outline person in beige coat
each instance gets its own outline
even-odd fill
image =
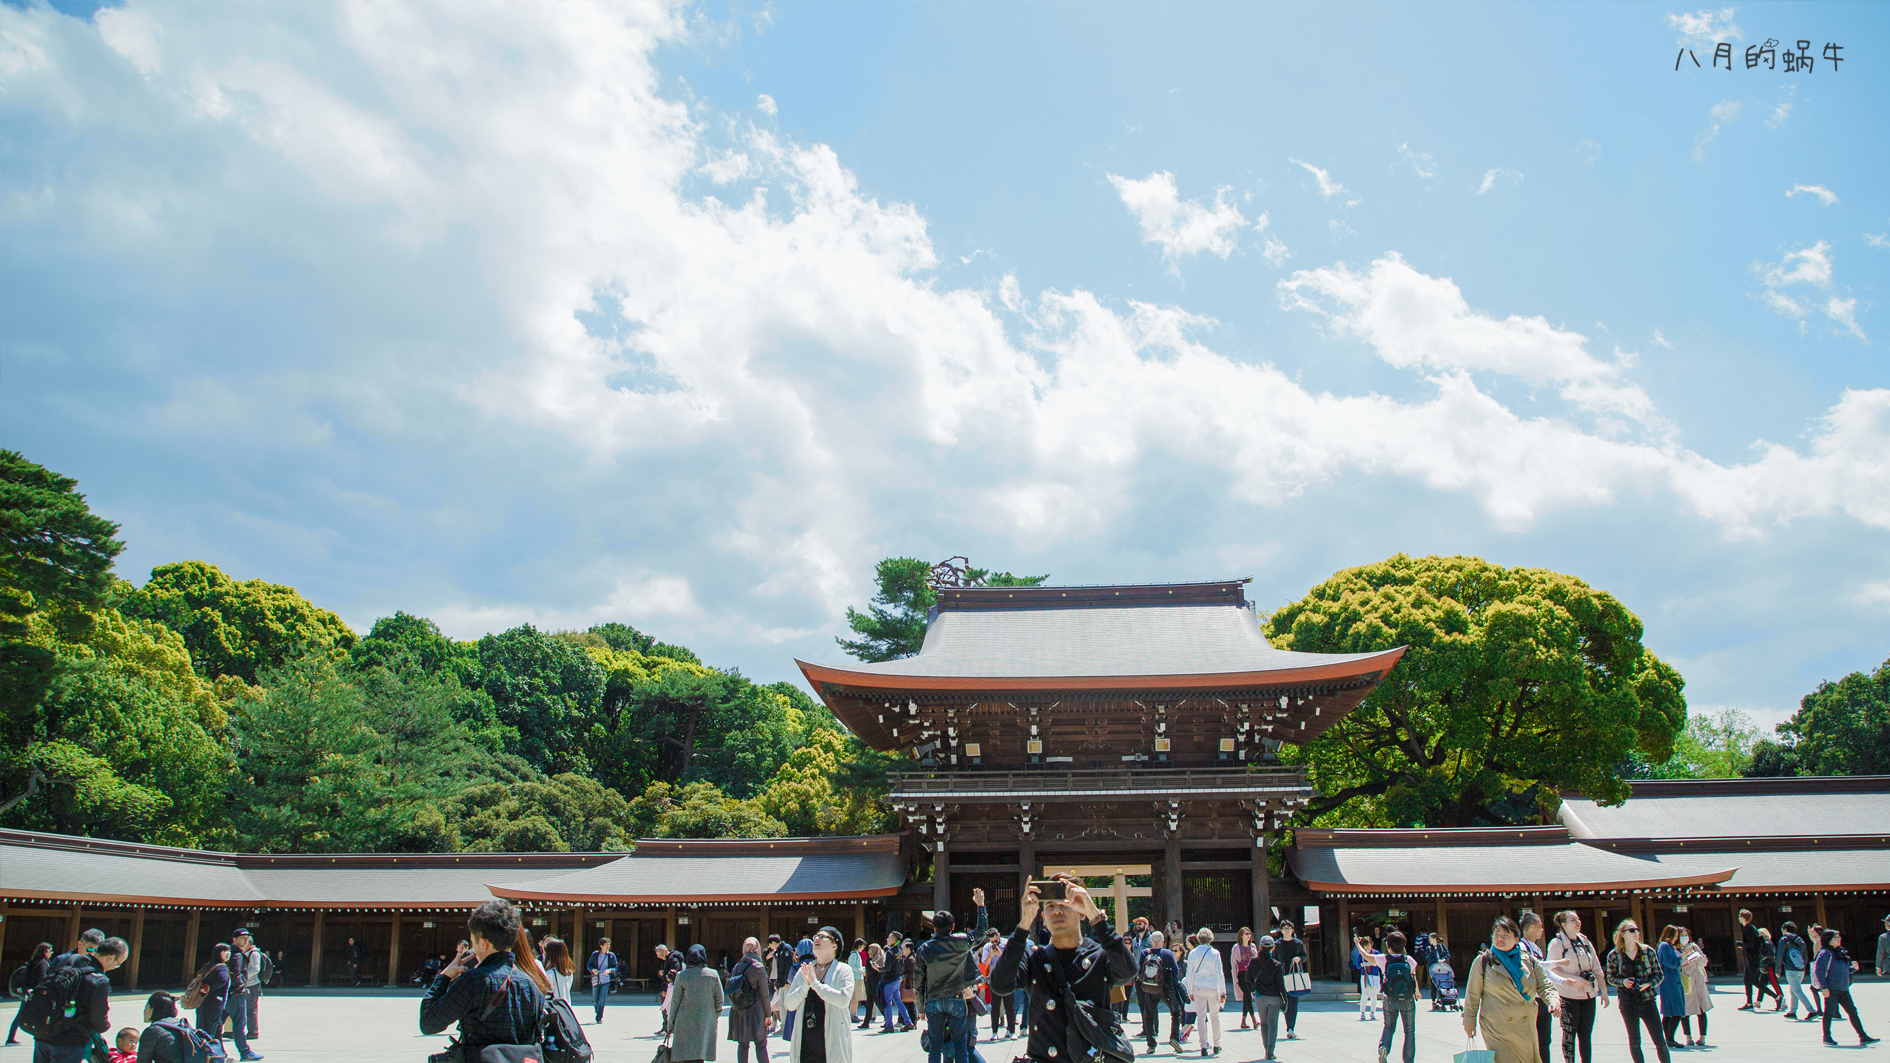
[[[849,1007],[854,979],[852,970],[841,955],[845,945],[839,931],[832,927],[823,927],[812,937],[813,961],[800,966],[791,976],[783,994],[783,1009],[795,1014],[796,1022],[791,1032],[789,1063],[851,1063],[851,1035],[853,1028]]]
[[[1491,949],[1472,962],[1463,1000],[1463,1024],[1467,1038],[1475,1038],[1480,1030],[1485,1046],[1494,1052],[1496,1063],[1548,1063],[1539,1056],[1537,1030],[1538,999],[1556,1005],[1555,989],[1542,966],[1522,944],[1522,932],[1514,920],[1506,916],[1498,918],[1492,927]]]
[[[1689,930],[1682,928],[1681,935],[1683,955],[1681,966],[1684,981],[1685,1011],[1682,1027],[1693,1046],[1707,1047],[1705,1040],[1708,1024],[1706,1012],[1713,1007],[1708,980],[1709,958],[1698,941],[1692,938]],[[1697,1030],[1690,1027],[1697,1016]]]

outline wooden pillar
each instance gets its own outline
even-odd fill
[[[866,905],[858,902],[855,906],[854,936],[859,939],[864,939],[866,935]]]
[[[935,844],[933,863],[934,893],[934,910],[951,911],[952,901],[950,886],[950,859],[945,840],[942,835]]]
[[[136,911],[133,926],[127,977],[129,990],[137,990],[141,965],[140,960],[144,936],[146,911],[141,905]],[[2,930],[4,924],[0,924]]]
[[[1443,897],[1439,897],[1436,902],[1436,932],[1439,936],[1441,942],[1448,947],[1450,943],[1448,924],[1448,917],[1446,901]]]
[[[1018,854],[1019,876],[1017,888],[1017,897],[1020,911],[1027,892],[1028,884],[1037,874],[1037,862],[1033,837],[1026,836],[1020,841]]]
[[[1826,912],[1826,902],[1824,894],[1820,893],[1815,895],[1815,908],[1817,924],[1822,927],[1828,927]]]
[[[400,986],[399,974],[401,933],[401,913],[397,910],[393,913],[390,937],[390,943],[387,974],[388,986]]]
[[[201,911],[193,909],[188,920],[184,945],[182,980],[186,984],[194,977],[196,968],[201,916]]]
[[[1268,867],[1268,837],[1264,831],[1256,835],[1250,855],[1252,920],[1251,924],[1256,940],[1269,932],[1272,924]]]
[[[617,948],[617,943],[613,940],[613,950],[628,958],[624,961],[627,968],[626,976],[634,976],[642,961],[639,941],[640,933],[640,921],[633,918],[629,922],[629,934],[627,950]]]
[[[568,944],[567,951],[575,957],[581,958],[587,954],[584,947],[584,943],[587,931],[588,910],[582,907],[575,909],[573,932],[572,937]]]
[[[315,912],[310,955],[310,965],[309,986],[318,986],[322,985],[322,949],[324,933],[325,912],[317,908]]]
[[[77,944],[82,930],[82,918],[80,905],[74,903],[69,921],[69,931],[67,938],[69,944]]]
[[[666,938],[663,944],[672,949],[676,949],[677,939],[677,913],[674,907],[667,909],[666,916]]]
[[[1163,914],[1164,925],[1171,922],[1185,929],[1184,913],[1182,909],[1182,881],[1180,840],[1171,834],[1164,844],[1164,896],[1165,910]]]
[[[7,916],[4,906],[0,906],[0,955],[4,955],[5,936]]]

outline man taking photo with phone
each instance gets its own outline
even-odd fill
[[[1020,922],[990,973],[993,991],[1001,993],[1027,988],[1032,1022],[1026,1057],[1039,1063],[1128,1063],[1134,1056],[1121,1034],[1120,1021],[1110,1006],[1111,989],[1131,982],[1134,972],[1126,943],[1076,878],[1060,875],[1053,883],[1030,882],[1022,901]],[[1027,939],[1040,914],[1050,934],[1049,946],[1032,952],[1025,963]],[[1062,887],[1063,899],[1045,899],[1046,885],[1053,896],[1057,885]],[[1091,926],[1087,938],[1082,930],[1085,921]]]

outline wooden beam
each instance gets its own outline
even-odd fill
[[[69,927],[68,942],[77,945],[82,929],[82,916],[80,904],[75,903],[72,907],[72,911],[69,921]]]
[[[127,977],[129,990],[137,990],[141,965],[141,956],[145,927],[146,909],[141,905],[135,912]]]
[[[188,920],[184,945],[182,967],[182,983],[187,984],[194,977],[196,969],[201,917],[201,910],[192,909]]]
[[[392,917],[387,975],[389,986],[400,986],[399,972],[401,933],[401,916],[399,910],[395,910]]]
[[[580,959],[587,954],[584,947],[587,930],[586,923],[589,917],[588,909],[580,907],[575,910],[574,926],[572,938],[567,944],[567,951],[576,959]]]
[[[1166,841],[1164,848],[1164,895],[1165,910],[1163,914],[1164,924],[1172,923],[1185,928],[1184,913],[1182,907],[1182,889],[1180,847],[1180,838],[1171,835]]]
[[[866,935],[866,905],[862,903],[855,904],[854,936],[859,939],[864,939]]]
[[[1448,946],[1450,942],[1448,924],[1447,906],[1444,899],[1439,897],[1436,902],[1436,919],[1437,923],[1436,932],[1439,936],[1441,942]]]
[[[317,908],[314,919],[312,947],[310,953],[310,965],[309,986],[320,986],[322,982],[322,959],[325,912]]]
[[[1815,895],[1815,905],[1817,922],[1819,926],[1828,928],[1829,924],[1827,923],[1825,894],[1820,893]]]

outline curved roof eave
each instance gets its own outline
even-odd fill
[[[861,890],[796,893],[667,894],[592,894],[521,889],[500,885],[486,884],[494,896],[509,900],[543,900],[604,905],[650,903],[689,905],[707,903],[814,902],[821,901],[870,899],[891,896],[899,892],[899,886]]]
[[[817,693],[829,684],[862,689],[960,691],[987,690],[1085,690],[1140,689],[1181,690],[1289,685],[1351,678],[1375,672],[1384,675],[1409,649],[1402,646],[1367,656],[1348,656],[1345,660],[1317,666],[1233,672],[1084,676],[932,676],[913,674],[891,674],[810,663],[796,658],[796,663]]]
[[[1723,884],[1737,873],[1737,868],[1681,876],[1627,880],[1615,882],[1558,882],[1474,883],[1396,883],[1322,882],[1302,879],[1302,884],[1313,891],[1341,893],[1534,893],[1557,894],[1570,892],[1617,891],[1680,888]]]

